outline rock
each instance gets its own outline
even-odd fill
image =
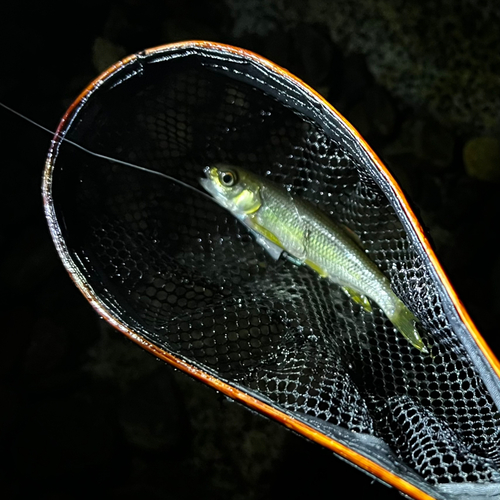
[[[19,467],[27,483],[35,481],[44,486],[55,489],[57,484],[70,476],[79,484],[87,477],[101,470],[108,470],[112,465],[112,451],[114,432],[113,422],[106,407],[107,402],[106,395],[96,395],[90,392],[70,393],[64,392],[39,399],[33,399],[26,403],[18,422],[17,431],[13,437],[13,454],[9,459]],[[53,498],[58,496],[46,495]]]
[[[129,443],[143,450],[157,451],[177,448],[182,450],[182,443],[189,441],[189,435],[187,421],[185,417],[179,395],[172,378],[172,371],[165,367],[130,384],[124,392],[119,412],[120,424],[126,439]]]
[[[372,135],[372,126],[371,122],[370,117],[367,112],[365,104],[363,101],[360,101],[350,109],[346,116],[348,120],[356,129],[362,137],[369,141]]]
[[[354,106],[348,114],[348,118],[366,140],[371,141],[387,137],[393,132],[396,119],[396,113],[393,105],[387,93],[381,87],[375,86],[371,86],[366,91],[363,99]]]
[[[373,82],[373,78],[369,72],[364,57],[356,54],[351,54],[341,61],[337,61],[336,65],[332,70],[330,81],[330,85],[334,92],[329,101],[344,115],[354,105],[358,102],[360,97]]]
[[[60,265],[54,248],[46,233],[45,228],[37,228],[36,232],[30,226],[28,229],[16,232],[15,236],[18,246],[10,248],[7,244],[5,251],[4,257],[0,265],[0,276],[4,285],[12,292],[13,290],[26,293],[29,291],[38,290],[40,286],[47,282],[52,272]]]
[[[301,24],[292,30],[293,58],[293,63],[289,69],[311,86],[316,87],[322,84],[328,77],[332,63],[333,53],[331,40],[323,26],[314,26]]]
[[[26,375],[36,378],[52,373],[67,354],[67,350],[68,344],[66,332],[49,318],[42,317],[32,325],[32,331],[31,336],[23,357],[23,370]]]
[[[452,165],[455,145],[455,140],[452,134],[444,127],[430,118],[411,118],[402,123],[400,132],[395,141],[387,145],[384,149],[384,155],[390,156],[397,156],[403,154],[410,154],[417,158],[422,167],[427,169],[440,170],[447,168]]]
[[[257,52],[271,61],[291,71],[291,61],[295,56],[292,45],[292,38],[291,34],[280,27],[277,27],[277,29],[271,32],[260,40],[251,40],[247,39]],[[246,40],[242,40],[243,43]]]
[[[486,131],[494,129],[500,117],[500,94],[498,90],[498,77],[500,30],[496,29],[500,19],[500,10],[495,0],[485,0],[481,2],[444,0],[440,2],[416,2],[407,7],[395,0],[320,0],[284,1],[252,0],[247,2],[225,0],[234,20],[234,34],[266,34],[277,25],[292,26],[300,23],[323,24],[328,28],[332,41],[347,53],[365,55],[371,72],[379,84],[408,105],[425,109],[442,123],[467,131],[472,129]]]
[[[393,131],[396,119],[396,111],[388,93],[381,87],[374,86],[366,90],[365,100],[367,112],[371,119],[375,133],[378,135],[385,137],[390,135]]]
[[[450,166],[453,160],[454,142],[454,138],[448,130],[437,122],[431,119],[420,120],[416,123],[414,143],[415,154],[422,159],[427,161],[430,165],[439,168],[445,168]]]
[[[500,140],[493,137],[475,137],[466,142],[463,152],[463,158],[466,172],[471,177],[485,181],[496,182],[500,182]]]
[[[496,311],[500,310],[500,290],[497,285],[500,281],[500,255],[494,264],[493,263],[491,277],[492,289],[494,290],[493,303],[493,310]],[[500,346],[500,339],[496,340],[496,344]]]
[[[441,208],[436,214],[439,226],[452,231],[457,235],[462,232],[468,227],[476,227],[480,224],[484,224],[484,220],[481,216],[481,208],[485,199],[485,193],[479,190],[476,181],[462,174],[462,175],[446,183],[442,190],[443,202]]]
[[[423,186],[421,173],[422,167],[420,160],[410,153],[400,153],[392,155],[386,155],[384,154],[384,162],[396,180],[398,184],[409,197],[409,198],[417,203],[421,209],[420,198],[422,197],[425,186]]]
[[[162,23],[162,31],[166,39],[170,42],[174,42],[197,39],[201,40],[218,41],[221,37],[218,31],[212,26],[200,20],[177,18],[173,17],[168,19]]]
[[[425,174],[421,176],[420,183],[421,190],[418,199],[418,204],[420,208],[429,211],[436,211],[441,208],[443,201],[443,187],[440,178],[433,175]]]
[[[126,50],[121,46],[101,37],[97,37],[94,42],[92,49],[92,62],[98,73],[101,73],[118,61],[126,56],[127,54]]]

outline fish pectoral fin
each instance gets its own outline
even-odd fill
[[[282,248],[265,238],[255,231],[252,230],[256,238],[257,243],[275,260],[278,260],[283,252]]]
[[[270,231],[256,222],[252,216],[243,218],[243,222],[251,229],[271,242],[282,249],[284,248],[278,238]]]
[[[363,307],[366,311],[371,313],[372,312],[372,308],[370,303],[367,297],[348,287],[344,286],[343,288],[342,286],[343,291],[355,302]]]
[[[248,227],[258,243],[274,260],[278,260],[284,250],[280,242],[276,236],[265,228],[257,223],[255,221],[252,217],[246,217],[240,220]]]

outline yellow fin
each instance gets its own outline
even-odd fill
[[[316,264],[310,260],[308,259],[306,259],[304,263],[310,267],[322,277],[324,278],[328,276],[328,273],[321,268]]]
[[[247,217],[247,225],[254,230],[263,236],[271,242],[279,247],[283,249],[283,247],[281,243],[277,237],[267,229],[262,226],[256,222],[253,217]]]
[[[392,315],[388,317],[395,327],[412,345],[425,354],[429,354],[430,350],[424,342],[419,333],[416,327],[417,320],[411,312],[400,299],[397,299],[395,311]]]
[[[344,286],[343,288],[342,286],[343,291],[355,302],[360,305],[368,312],[372,312],[372,308],[370,303],[367,297],[363,295],[360,294],[354,290],[348,287]]]

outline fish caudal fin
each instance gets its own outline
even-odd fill
[[[415,347],[424,353],[430,353],[427,347],[424,343],[417,330],[416,325],[417,319],[404,304],[403,302],[398,299],[397,300],[394,314],[388,317],[398,331]]]

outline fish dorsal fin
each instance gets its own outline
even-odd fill
[[[343,223],[339,223],[339,225],[344,232],[352,239],[354,243],[356,243],[359,248],[360,248],[364,251],[366,250],[361,240],[357,234],[351,229]]]
[[[358,247],[364,251],[366,250],[360,238],[353,230],[343,223],[337,220],[334,215],[330,215],[325,211],[321,210],[320,208],[309,201],[301,199],[297,199],[297,204],[307,207],[310,212],[312,212],[315,218],[331,228],[337,229],[344,232]]]

